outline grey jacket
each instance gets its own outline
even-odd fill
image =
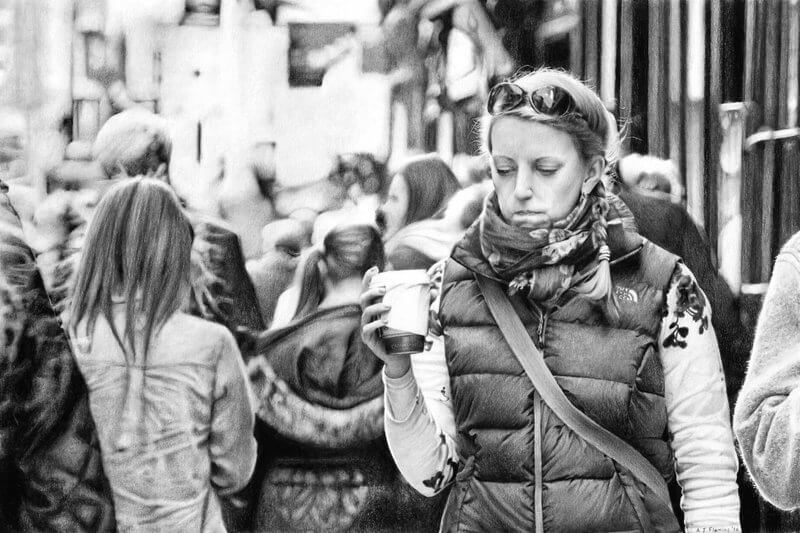
[[[734,412],[734,430],[739,442],[744,462],[762,496],[776,506],[785,509],[800,507],[800,398],[800,232],[788,241],[778,256],[757,326],[753,350],[746,376]]]
[[[252,474],[256,458],[256,443],[253,435],[254,415],[252,395],[239,350],[231,333],[222,326],[180,312],[173,315],[153,338],[146,362],[128,363],[107,322],[99,317],[91,336],[81,332],[73,340],[78,364],[88,386],[90,403],[97,425],[104,467],[112,488],[119,531],[225,531],[217,495],[229,495],[244,487]],[[123,331],[124,305],[118,305],[116,318],[118,331]]]

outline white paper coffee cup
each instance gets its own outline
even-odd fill
[[[375,274],[369,288],[385,287],[386,291],[382,301],[392,308],[381,316],[387,319],[387,324],[380,332],[387,352],[394,355],[403,355],[422,352],[428,329],[430,298],[430,280],[425,270],[399,270]]]

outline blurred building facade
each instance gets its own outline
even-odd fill
[[[0,0],[0,106],[2,114],[0,169],[6,178],[24,174],[37,184],[58,161],[87,159],[93,137],[108,115],[130,105],[143,105],[169,118],[175,129],[174,173],[189,187],[221,172],[236,175],[255,158],[270,166],[283,184],[292,185],[324,178],[336,154],[352,152],[371,153],[381,160],[396,160],[416,151],[438,150],[447,160],[460,153],[475,154],[479,148],[475,122],[490,82],[523,66],[547,65],[567,68],[594,85],[626,129],[625,149],[672,159],[680,171],[683,198],[690,212],[707,230],[731,285],[758,292],[770,275],[770,263],[781,243],[800,227],[793,173],[797,151],[798,47],[800,20],[798,1],[731,0],[640,2],[633,0],[351,0],[137,0]],[[764,221],[765,227],[742,225],[741,218]]]

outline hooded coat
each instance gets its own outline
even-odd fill
[[[256,475],[262,482],[254,527],[258,531],[422,531],[435,529],[444,503],[443,498],[425,499],[403,481],[389,453],[383,430],[383,388],[380,362],[363,343],[360,337],[361,310],[357,304],[321,309],[280,329],[265,333],[259,341],[258,353],[250,363],[251,376],[259,403],[258,416],[263,425],[258,433],[263,454]]]

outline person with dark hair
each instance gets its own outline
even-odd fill
[[[31,249],[25,242],[19,217],[9,201],[5,184],[0,180],[0,529],[19,532],[55,531],[111,532],[116,528],[111,490],[101,462],[97,433],[89,403],[86,385],[78,369],[62,326],[50,303]]]
[[[345,301],[351,301],[355,293],[357,303],[360,292],[360,279],[369,266],[385,263],[383,247],[376,229],[370,225],[359,226],[335,228],[326,235],[321,248],[311,248],[298,272],[297,284],[300,288],[299,299],[294,317],[295,320],[301,319],[322,307],[327,307]],[[358,284],[354,283],[352,279],[358,279]]]
[[[406,240],[407,233],[415,233],[412,224],[440,215],[450,197],[460,189],[460,184],[449,166],[436,153],[411,158],[393,175],[385,201],[377,211],[376,218],[378,225],[382,230],[388,261],[394,269],[428,268],[445,256],[430,256]]]
[[[136,177],[113,186],[100,203],[89,228],[76,278],[68,327],[76,353],[77,362],[88,386],[91,409],[96,417],[103,464],[113,491],[117,523],[122,530],[195,531],[225,531],[218,496],[231,495],[244,486],[252,474],[256,457],[256,444],[253,435],[254,411],[242,357],[231,333],[224,327],[184,313],[190,290],[190,257],[194,232],[173,191],[160,180]]]
[[[464,233],[480,215],[484,200],[491,188],[490,182],[472,184],[457,191],[449,199],[438,216],[410,224],[401,230],[403,244],[399,252],[407,261],[398,261],[399,267],[392,265],[394,268],[427,269],[436,261],[447,257],[456,243],[463,237]],[[414,262],[414,256],[420,259]]]
[[[410,531],[434,529],[442,502],[425,500],[405,486],[392,462],[383,436],[381,364],[361,340],[359,299],[363,274],[374,264],[382,268],[385,262],[381,237],[373,225],[342,223],[326,233],[322,245],[304,252],[295,280],[300,292],[293,319],[288,325],[261,334],[256,343],[256,355],[248,364],[259,403],[257,432],[261,453],[253,488],[260,493],[253,528],[257,531]]]
[[[738,467],[720,358],[705,296],[680,258],[643,239],[635,230],[632,214],[618,198],[606,190],[603,180],[608,162],[608,126],[605,107],[596,93],[566,72],[542,69],[496,85],[489,94],[483,132],[494,187],[479,218],[431,274],[438,293],[431,318],[432,350],[419,356],[389,355],[378,336],[389,306],[381,301],[382,287],[370,285],[377,268],[363,277],[362,339],[385,364],[385,428],[393,456],[408,481],[422,494],[433,495],[452,485],[442,523],[442,531],[524,530],[529,531],[740,531],[736,475]],[[676,478],[682,489],[683,528],[674,512],[667,483]]]

